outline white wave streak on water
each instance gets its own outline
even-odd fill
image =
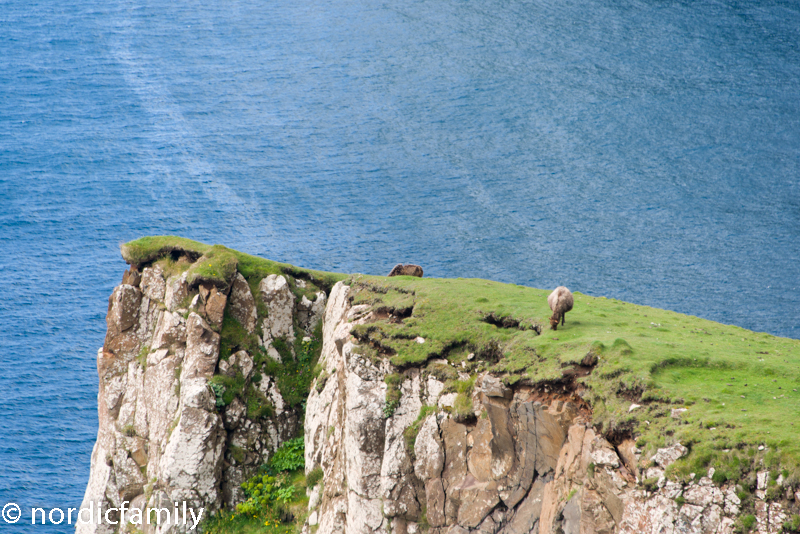
[[[231,186],[215,176],[215,166],[202,157],[204,149],[196,140],[197,136],[181,111],[180,103],[173,98],[168,87],[160,81],[165,78],[152,65],[143,54],[133,52],[123,33],[117,33],[110,44],[110,51],[114,59],[121,65],[123,77],[127,85],[140,99],[142,107],[153,117],[155,129],[150,131],[154,147],[170,146],[177,155],[182,166],[178,169],[159,160],[159,155],[154,152],[148,166],[153,170],[149,176],[153,188],[160,189],[165,186],[158,181],[167,181],[168,188],[188,196],[201,191],[206,198],[216,204],[231,224],[243,228],[258,228],[264,239],[272,239],[276,236],[272,223],[261,216],[258,204],[252,200],[241,197]],[[126,21],[119,26],[132,26]]]

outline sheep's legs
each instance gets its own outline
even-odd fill
[[[565,315],[567,314],[563,313],[561,317],[561,321],[562,327],[565,323]]]

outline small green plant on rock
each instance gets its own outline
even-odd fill
[[[742,516],[735,526],[735,530],[740,533],[746,533],[752,530],[756,523],[756,517],[751,514]]]
[[[652,477],[642,481],[642,484],[648,492],[655,492],[658,488],[658,477]]]
[[[245,350],[257,359],[262,356],[263,351],[259,344],[257,335],[248,332],[230,313],[226,307],[223,317],[223,322],[220,331],[220,359],[227,360],[234,353],[240,350]]]
[[[256,420],[260,418],[273,416],[275,413],[275,409],[273,405],[261,391],[251,385],[248,387],[246,397],[247,417],[252,420]]]
[[[242,397],[245,384],[245,379],[240,371],[235,377],[231,377],[224,375],[215,375],[209,380],[209,384],[215,395],[217,408],[229,405],[235,397]]]
[[[276,472],[291,471],[304,467],[304,437],[299,437],[286,442],[276,451],[267,464],[269,468]]]
[[[140,350],[136,358],[139,363],[144,370],[147,366],[147,357],[149,353],[149,346],[143,345]]]
[[[406,377],[402,374],[394,373],[385,376],[384,381],[387,386],[385,403],[383,409],[383,417],[389,419],[394,413],[398,406],[399,407],[402,394],[400,388],[400,386]]]
[[[231,456],[237,463],[242,464],[245,462],[246,455],[245,450],[238,446],[234,444],[230,444],[229,449]]]
[[[468,419],[474,416],[474,410],[472,396],[477,375],[475,375],[467,380],[459,381],[456,384],[456,390],[458,393],[454,402],[453,409],[455,414],[458,419],[463,420]]]
[[[800,532],[800,515],[794,514],[790,520],[784,523],[783,528],[784,531],[793,533]]]
[[[225,387],[222,383],[216,382],[210,382],[209,385],[213,392],[215,396],[215,404],[218,409],[225,406],[224,396],[225,392]]]
[[[712,481],[718,486],[720,486],[725,483],[728,479],[728,475],[725,471],[721,469],[716,469],[712,477]]]

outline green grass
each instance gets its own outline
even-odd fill
[[[145,265],[164,258],[168,255],[180,256],[188,255],[195,259],[205,255],[209,261],[195,263],[189,276],[190,283],[206,277],[210,280],[218,281],[232,275],[231,264],[235,262],[234,267],[251,283],[254,293],[260,280],[270,274],[281,274],[310,281],[318,287],[328,290],[339,280],[345,279],[348,275],[300,268],[291,265],[268,260],[226,248],[220,245],[208,245],[188,239],[175,236],[153,236],[141,238],[124,244],[120,247],[124,260],[130,264]],[[309,298],[313,295],[313,288],[307,289]],[[295,288],[295,281],[290,279],[290,284]]]
[[[476,354],[465,369],[472,373],[487,369],[503,377],[506,383],[547,383],[563,379],[563,370],[580,362],[590,351],[599,359],[591,375],[577,379],[588,391],[585,397],[591,404],[595,421],[606,431],[617,429],[636,438],[647,454],[678,440],[692,449],[690,455],[673,466],[673,475],[683,477],[711,466],[730,467],[732,481],[752,470],[756,463],[770,454],[775,465],[800,465],[800,442],[795,437],[800,429],[800,341],[751,331],[669,311],[575,293],[575,306],[557,332],[543,327],[541,335],[529,329],[499,327],[485,322],[488,315],[512,317],[522,324],[546,324],[550,313],[546,300],[549,291],[476,279],[391,278],[357,275],[350,278],[355,303],[367,303],[391,313],[411,314],[400,323],[390,318],[356,328],[355,335],[400,367],[421,366],[430,359],[446,358],[459,365],[470,351]],[[445,378],[446,366],[430,364],[429,371]],[[671,418],[671,408],[688,407],[680,420]],[[633,412],[627,412],[632,402],[644,405]],[[760,443],[769,450],[752,452]],[[496,343],[502,356],[498,358],[492,343]],[[426,340],[421,344],[414,341],[418,336]]]
[[[261,418],[275,416],[275,409],[273,405],[262,392],[251,384],[247,391],[245,399],[247,411],[246,412],[248,418],[252,420],[257,420]]]
[[[323,470],[319,467],[317,467],[310,472],[307,476],[307,480],[306,482],[308,488],[312,488],[318,484],[323,478],[324,474]]]
[[[149,346],[143,345],[140,350],[136,358],[142,368],[146,370],[147,364],[147,357],[149,353]]]
[[[259,346],[257,334],[250,334],[230,313],[226,307],[223,317],[223,322],[220,331],[221,340],[220,345],[220,358],[227,360],[231,355],[240,350],[245,350],[255,358],[261,356],[266,357],[266,355],[262,355],[262,350]]]
[[[465,420],[474,417],[474,408],[472,398],[475,383],[477,376],[473,375],[469,379],[457,381],[455,385],[457,395],[453,405],[453,410],[458,420]]]
[[[295,325],[294,356],[292,354],[289,344],[284,340],[276,340],[272,343],[281,355],[282,362],[277,362],[266,356],[264,367],[265,373],[275,378],[277,385],[286,403],[293,407],[303,405],[308,396],[311,385],[316,375],[314,371],[322,349],[322,322],[320,321],[311,337],[311,342],[302,342],[305,333]]]
[[[190,268],[192,264],[186,257],[181,257],[177,260],[173,259],[171,255],[168,256],[164,257],[154,263],[161,267],[161,268],[165,278],[169,278],[175,275],[181,274]]]
[[[589,375],[574,379],[592,409],[594,422],[605,433],[633,436],[648,458],[658,448],[678,441],[690,448],[691,454],[672,466],[671,474],[680,478],[714,465],[729,481],[746,481],[759,461],[797,473],[800,466],[800,365],[800,341],[759,333],[677,313],[574,292],[575,306],[557,332],[548,328],[551,312],[545,300],[550,291],[477,279],[446,279],[333,274],[308,270],[175,237],[144,238],[122,246],[123,254],[130,263],[146,264],[178,250],[214,257],[221,267],[197,267],[197,276],[217,276],[232,256],[256,295],[260,279],[269,274],[285,274],[295,295],[311,294],[319,289],[329,290],[337,280],[347,280],[354,304],[369,304],[384,318],[353,329],[365,355],[389,358],[398,368],[420,367],[455,386],[452,368],[427,361],[444,358],[471,375],[488,369],[510,385],[519,383],[556,385],[564,380],[564,372],[590,356],[598,363]],[[296,340],[289,340],[299,357],[280,364],[265,361],[265,372],[276,377],[282,393],[292,406],[300,405],[307,396],[320,346],[304,353]],[[244,346],[252,347],[251,340],[222,325],[225,353]],[[689,408],[678,420],[670,416],[671,408]],[[632,402],[643,405],[632,412],[627,411]],[[307,288],[297,286],[297,278],[307,281]]]
[[[232,280],[237,270],[238,259],[236,254],[228,249],[220,245],[214,245],[189,268],[187,272],[187,283],[194,285],[204,282],[209,282],[221,286],[227,286]]]
[[[235,377],[231,377],[224,375],[215,375],[208,381],[215,394],[216,400],[216,405],[219,407],[228,406],[233,400],[236,397],[244,398],[245,378],[240,371]]]

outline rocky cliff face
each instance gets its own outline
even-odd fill
[[[243,501],[241,484],[284,441],[297,435],[302,422],[302,408],[288,406],[273,377],[264,372],[269,363],[252,352],[268,355],[276,364],[283,358],[276,346],[292,352],[295,338],[310,342],[325,307],[326,295],[322,290],[309,300],[306,282],[273,273],[260,280],[255,296],[247,280],[237,271],[222,281],[189,284],[185,271],[168,276],[157,262],[139,271],[131,269],[109,299],[106,340],[98,355],[99,393],[98,398],[99,430],[91,461],[91,474],[82,507],[118,508],[126,500],[131,508],[172,508],[176,502],[207,514]],[[174,524],[142,525],[78,524],[78,532],[183,532],[187,525]],[[256,340],[260,350],[238,350],[221,356],[221,335],[226,321],[245,338]],[[307,289],[300,299],[294,294],[290,285]],[[188,266],[204,259],[178,258]],[[119,512],[110,514],[109,521],[119,521]]]
[[[306,473],[322,470],[321,482],[308,489],[309,513],[300,526],[305,533],[453,534],[732,533],[745,505],[732,485],[713,483],[713,469],[681,482],[666,477],[665,469],[689,452],[678,443],[645,456],[625,432],[601,433],[580,381],[567,373],[562,380],[516,383],[512,388],[480,366],[469,366],[473,353],[459,366],[444,358],[396,366],[369,343],[369,325],[378,321],[400,324],[413,314],[402,293],[397,307],[353,303],[355,290],[342,281],[325,283],[283,265],[240,268],[224,252],[210,247],[207,255],[171,247],[134,264],[109,299],[107,337],[98,354],[100,426],[92,456],[91,475],[82,507],[118,508],[126,500],[135,509],[172,508],[175,502],[210,513],[244,501],[241,485],[286,440],[304,433]],[[800,503],[800,493],[762,469],[749,502],[756,532],[776,534]],[[186,532],[192,524],[162,522],[158,525],[78,524],[78,533],[136,532],[153,533]],[[305,372],[312,383],[304,412],[301,404],[309,382],[297,386],[286,375]],[[591,373],[598,360],[589,353],[573,372]],[[430,342],[413,335],[402,338],[416,348]],[[319,358],[312,382],[309,367]]]
[[[305,424],[306,472],[321,468],[324,472],[323,483],[311,490],[310,514],[306,528],[319,534],[389,532],[401,534],[426,531],[437,534],[618,533],[732,533],[741,502],[732,486],[717,487],[712,481],[713,469],[684,484],[665,479],[664,469],[688,452],[679,444],[660,450],[651,458],[644,458],[633,441],[623,436],[611,443],[592,426],[591,409],[569,382],[511,389],[489,374],[472,377],[462,373],[463,383],[475,385],[467,394],[470,414],[453,407],[462,400],[435,376],[412,367],[401,372],[401,379],[386,379],[399,373],[384,359],[370,357],[351,334],[352,327],[376,320],[368,306],[351,306],[349,286],[339,283],[333,288],[325,315],[322,360],[324,372],[310,392]],[[781,503],[767,504],[764,499],[768,473],[759,473],[755,528],[760,532],[780,532],[787,515]],[[387,413],[387,390],[399,381],[400,398],[392,414]]]

